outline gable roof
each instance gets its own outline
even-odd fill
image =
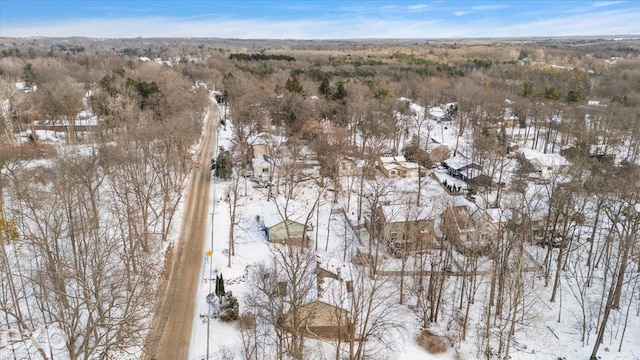
[[[303,305],[296,309],[291,310],[284,315],[284,320],[285,324],[290,325],[294,311],[298,311],[299,318],[306,319],[308,327],[328,326],[332,327],[337,326],[348,326],[348,321],[349,311],[338,306],[327,303],[321,300],[316,300]]]
[[[470,160],[459,156],[455,156],[451,158],[444,161],[445,164],[450,168],[454,170],[458,170],[474,165],[472,166],[480,167],[480,165],[474,163]]]
[[[400,223],[410,221],[431,220],[431,208],[424,206],[419,207],[413,206],[408,208],[406,204],[400,205],[393,204],[391,205],[381,205],[379,208],[386,222],[391,223]]]
[[[392,170],[398,168],[403,168],[409,170],[420,170],[420,165],[414,162],[407,161],[404,156],[381,156],[379,159],[380,163],[378,164],[387,171]]]
[[[526,159],[535,164],[537,163],[541,166],[548,167],[565,166],[570,165],[569,161],[564,157],[562,155],[553,153],[547,154],[541,153],[537,151],[527,148],[520,148],[518,151],[523,154]]]
[[[266,155],[264,155],[261,157],[252,159],[252,167],[260,166],[261,165],[265,164],[270,166],[271,162]]]
[[[263,224],[264,222],[265,227],[269,228],[282,222],[286,219],[287,220],[303,225],[306,221],[309,211],[303,205],[296,201],[292,200],[287,201],[284,197],[280,196],[273,200],[262,204]]]
[[[444,110],[439,106],[435,106],[437,107],[431,107],[428,109],[428,113],[433,117],[438,119],[443,118],[447,115],[446,114]]]
[[[381,164],[385,164],[397,162],[405,162],[407,161],[405,157],[403,156],[381,156],[380,159]]]

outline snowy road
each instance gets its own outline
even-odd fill
[[[144,359],[169,359],[174,360],[187,359],[189,350],[194,311],[205,241],[205,234],[210,206],[209,201],[209,193],[211,186],[211,175],[209,165],[211,159],[217,146],[215,134],[219,117],[218,108],[214,102],[209,108],[205,123],[205,134],[197,154],[201,166],[193,170],[187,195],[184,220],[178,241],[175,246],[169,275],[160,292],[158,307],[148,339]]]

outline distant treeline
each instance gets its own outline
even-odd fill
[[[25,57],[34,58],[36,55],[36,50],[42,50],[35,47],[29,47],[26,52],[21,50],[16,47],[4,49],[0,51],[0,58],[9,57]],[[69,52],[75,55],[81,53],[85,51],[85,46],[68,46],[60,44],[51,45],[49,49],[52,52],[56,51],[65,52]]]
[[[294,57],[286,55],[272,54],[266,54],[258,53],[248,54],[236,53],[234,54],[230,54],[229,57],[232,61],[234,59],[242,61],[254,61],[277,60],[282,60],[291,62],[292,61],[297,61]]]

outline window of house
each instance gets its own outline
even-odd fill
[[[396,172],[397,171],[393,170],[389,173],[392,175],[396,175]]]

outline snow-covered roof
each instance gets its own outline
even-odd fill
[[[382,212],[386,221],[392,223],[399,223],[409,221],[427,220],[432,219],[432,208],[428,206],[422,206],[418,207],[414,206],[409,207],[405,204],[393,204],[391,205],[383,205],[379,207]]]
[[[397,168],[400,167],[407,169],[415,170],[419,169],[419,165],[417,163],[404,161],[405,162],[399,162],[387,163],[383,164],[384,169],[388,170],[392,170]]]
[[[503,119],[505,120],[518,121],[519,119],[520,118],[513,113],[513,109],[510,107],[508,107],[504,109]]]
[[[333,257],[327,256],[322,257],[317,255],[318,266],[323,269],[336,275],[342,280],[352,280],[351,268],[347,263],[340,261]]]
[[[273,200],[262,204],[263,224],[264,222],[265,227],[269,228],[282,222],[286,219],[302,224],[304,224],[309,213],[309,210],[305,208],[302,204],[294,200],[287,200],[281,196]]]
[[[523,154],[525,158],[531,162],[536,162],[543,166],[548,167],[552,167],[565,166],[570,165],[569,161],[561,155],[553,153],[549,154],[546,154],[527,148],[522,147],[518,151]]]
[[[380,162],[383,164],[393,163],[394,162],[405,162],[407,161],[405,157],[403,156],[381,156],[380,158]]]
[[[455,170],[458,170],[470,165],[474,163],[470,160],[459,156],[456,156],[446,160],[445,162],[447,166]]]
[[[261,132],[247,139],[248,144],[255,145],[263,144],[267,144],[267,139],[268,141],[269,134],[264,132]]]
[[[266,156],[262,156],[262,157],[252,159],[252,166],[254,167],[264,165],[270,165],[271,163],[267,157]]]
[[[362,159],[349,156],[342,156],[338,159],[339,163],[341,161],[346,161],[353,162],[357,168],[363,168],[366,164],[365,160]]]
[[[446,115],[445,114],[444,110],[440,107],[430,107],[428,111],[431,116],[438,119],[442,118]]]
[[[301,147],[299,152],[299,156],[304,157],[316,157],[318,156],[317,152],[313,150],[309,147],[305,145]]]
[[[418,116],[424,116],[425,112],[425,108],[422,106],[418,104],[411,102],[409,106],[411,111],[417,115]]]
[[[330,278],[325,278],[320,286],[320,291],[318,295],[318,299],[319,301],[336,307],[342,309],[350,309],[350,295],[347,288],[346,281],[343,281]]]
[[[506,212],[499,208],[490,208],[486,210],[487,214],[496,222],[504,223],[509,220],[508,219],[508,215]]]
[[[488,221],[484,217],[485,213],[490,218],[489,222],[494,223],[506,223],[509,218],[509,214],[499,208],[494,208],[484,209],[462,197],[458,197],[453,202],[449,208],[458,219],[462,220],[466,218],[472,219],[477,225],[481,225],[482,223]]]

